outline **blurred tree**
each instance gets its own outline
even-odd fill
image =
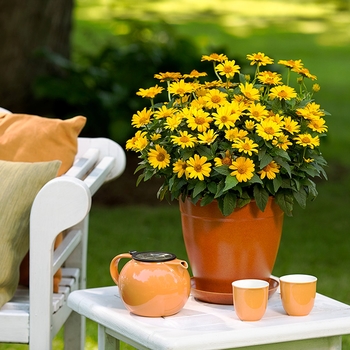
[[[32,85],[37,76],[55,69],[37,53],[42,49],[46,49],[68,58],[70,54],[70,34],[72,23],[73,0],[0,0],[0,101],[0,105],[15,112],[28,112],[35,113],[32,109]]]

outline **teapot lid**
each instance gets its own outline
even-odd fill
[[[176,255],[175,255],[171,253],[163,252],[151,251],[143,252],[131,251],[130,254],[131,254],[133,259],[138,261],[147,262],[163,262],[172,260],[176,259]]]

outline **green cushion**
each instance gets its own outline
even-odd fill
[[[18,285],[20,263],[28,251],[29,247],[29,220],[31,207],[36,195],[43,186],[50,180],[56,177],[61,161],[29,163],[5,161],[0,160],[0,307],[12,298]]]

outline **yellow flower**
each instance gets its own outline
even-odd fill
[[[246,182],[251,179],[254,175],[254,171],[255,167],[253,162],[251,159],[243,157],[238,157],[229,167],[229,169],[234,170],[231,172],[231,176],[235,176],[238,182]]]
[[[314,118],[308,123],[308,127],[312,130],[317,132],[320,133],[326,132],[328,128],[327,127],[325,124],[325,120],[322,118]]]
[[[326,114],[320,109],[320,105],[315,103],[316,102],[310,102],[312,103],[308,103],[304,108],[301,108],[297,109],[297,113],[303,117],[303,118],[311,120],[315,118],[318,118],[323,116]]]
[[[255,127],[256,124],[255,123],[253,120],[246,120],[244,126],[245,124],[246,129],[250,131],[252,131]]]
[[[208,144],[208,145],[213,143],[216,139],[218,135],[217,135],[213,129],[209,129],[208,131],[204,132],[203,133],[198,135],[199,143],[204,144]]]
[[[263,84],[270,85],[277,85],[281,84],[282,80],[282,76],[276,72],[264,71],[262,72],[260,72],[258,76],[258,80]]]
[[[318,136],[312,137],[312,135],[307,133],[303,134],[301,134],[293,138],[296,142],[296,143],[304,147],[310,147],[312,150],[315,147],[319,146],[320,142],[319,143],[319,138]]]
[[[314,85],[313,83],[312,90],[315,92],[319,92],[321,88],[319,84],[315,83]]]
[[[258,144],[254,143],[255,142],[247,137],[246,137],[242,140],[236,140],[232,146],[233,148],[237,148],[239,152],[246,154],[247,154],[250,156],[254,153],[252,152],[258,153]]]
[[[204,177],[209,177],[210,175],[211,169],[211,165],[210,163],[206,163],[207,159],[207,157],[203,156],[201,157],[197,154],[195,154],[194,157],[190,157],[188,161],[187,160],[187,165],[188,165],[186,169],[188,173],[190,178],[197,178],[202,181],[204,180]]]
[[[302,64],[301,60],[279,60],[278,63],[279,64],[283,65],[289,68],[294,71],[296,71],[302,68],[303,66],[303,62]]]
[[[298,70],[297,73],[304,77],[306,77],[312,80],[317,80],[317,77],[316,76],[311,74],[308,69],[304,68],[302,68]]]
[[[287,131],[292,134],[297,133],[300,131],[300,126],[297,121],[294,120],[290,117],[285,117],[284,120],[284,124],[283,129]]]
[[[193,130],[197,130],[196,129],[200,132],[204,132],[210,127],[210,123],[212,119],[209,115],[209,113],[204,111],[203,109],[193,109],[192,111],[192,115],[188,116],[187,119],[188,126]]]
[[[183,77],[186,78],[191,78],[198,79],[196,78],[207,76],[207,73],[205,72],[199,72],[196,70],[192,70],[190,74],[184,74]]]
[[[248,111],[247,115],[257,121],[260,121],[266,118],[269,114],[265,106],[264,106],[259,103],[256,104],[252,103],[248,109]]]
[[[152,99],[157,95],[161,93],[164,89],[163,87],[159,87],[157,84],[156,86],[146,89],[144,89],[140,88],[136,95],[138,95],[144,98],[148,98]]]
[[[172,81],[172,80],[176,81],[180,79],[182,77],[181,73],[177,72],[167,72],[163,73],[155,74],[154,77],[155,78],[160,80],[160,82],[168,81]]]
[[[256,88],[254,88],[253,84],[249,83],[244,83],[246,84],[241,83],[239,86],[240,89],[243,95],[249,100],[259,100],[260,98],[260,93],[258,89]]]
[[[132,120],[132,125],[137,128],[140,128],[150,123],[153,112],[145,108],[141,111],[137,111],[137,113],[133,115]]]
[[[173,172],[178,175],[176,176],[179,178],[183,176],[185,174],[187,180],[188,176],[188,172],[187,169],[188,165],[187,164],[184,160],[180,159],[173,164]]]
[[[296,91],[291,87],[287,85],[282,85],[278,86],[271,88],[269,95],[270,98],[272,99],[277,98],[280,100],[289,100],[296,97],[297,95]]]
[[[148,153],[148,160],[151,166],[156,169],[162,169],[167,167],[170,163],[170,156],[166,150],[162,147],[158,145],[155,145],[155,149],[151,149]]]
[[[180,114],[178,113],[166,118],[165,128],[171,130],[175,130],[180,124],[182,120],[182,118]]]
[[[148,142],[147,137],[146,138],[147,132],[137,131],[134,137],[133,137],[126,142],[126,149],[128,150],[141,151],[147,146]]]
[[[160,139],[161,138],[161,134],[159,133],[156,133],[152,134],[150,138],[152,142],[153,141],[156,141]]]
[[[228,79],[232,79],[236,73],[239,73],[240,68],[241,67],[235,64],[235,60],[227,60],[222,63],[218,64],[215,68],[215,69],[220,75],[224,76]]]
[[[277,147],[285,151],[289,148],[292,144],[289,140],[288,136],[283,134],[280,134],[278,137],[272,140],[272,144]]]
[[[234,115],[232,113],[232,109],[229,103],[217,109],[217,112],[212,114],[214,118],[214,124],[218,126],[218,129],[221,129],[225,127],[228,129],[228,128],[233,127],[235,122],[238,118]]]
[[[267,141],[279,136],[281,131],[279,125],[275,122],[271,120],[263,120],[261,123],[256,125],[256,130],[258,135]]]
[[[228,59],[226,55],[222,54],[219,54],[213,53],[208,56],[209,55],[203,55],[201,61],[211,61],[222,62],[227,60]]]
[[[218,157],[214,158],[215,165],[216,167],[224,165],[229,166],[232,164],[232,158],[230,153],[231,152],[227,150],[225,153],[225,156],[222,158]]]
[[[260,178],[263,179],[266,177],[271,180],[275,178],[276,178],[276,174],[279,173],[279,169],[280,167],[275,161],[271,161],[268,165],[265,166],[262,170],[257,173],[260,174]]]
[[[210,109],[215,108],[217,108],[227,102],[226,98],[227,94],[222,92],[217,89],[211,89],[213,90],[209,90],[205,96],[203,96],[203,99],[206,103],[206,107]]]
[[[187,132],[188,131],[180,131],[180,136],[171,136],[172,142],[182,148],[186,148],[187,147],[191,148],[195,146],[195,144],[197,141],[196,137],[195,137]]]
[[[225,138],[228,140],[233,142],[234,141],[237,139],[243,139],[246,135],[247,137],[248,133],[246,130],[236,128],[227,130],[225,133]]]
[[[259,52],[256,54],[257,53],[249,54],[247,55],[247,59],[251,61],[250,65],[252,65],[256,64],[259,66],[264,66],[268,64],[273,64],[273,59],[272,59],[264,54],[264,53]]]
[[[167,108],[164,104],[163,106],[157,109],[158,110],[154,112],[154,117],[157,119],[165,118],[173,116],[173,114],[175,110],[172,108]]]
[[[168,88],[169,93],[182,97],[186,94],[192,93],[194,91],[193,87],[191,83],[186,83],[182,78],[180,81],[176,81],[171,83]]]

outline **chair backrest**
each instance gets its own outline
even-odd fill
[[[51,349],[52,340],[61,327],[65,324],[65,349],[84,349],[85,327],[84,319],[71,311],[66,304],[67,294],[73,290],[85,288],[86,284],[86,258],[87,252],[88,218],[91,207],[91,197],[101,186],[104,182],[120,176],[125,167],[126,161],[125,154],[121,146],[114,142],[105,138],[78,138],[78,151],[75,162],[71,169],[65,174],[48,182],[38,193],[32,205],[30,220],[30,281],[29,292],[25,289],[19,289],[14,298],[0,309],[0,342],[10,342],[29,343],[31,350],[47,350]],[[54,294],[52,280],[54,274],[62,268],[62,277],[59,293]],[[64,240],[54,252],[53,246],[57,235],[64,231]]]

